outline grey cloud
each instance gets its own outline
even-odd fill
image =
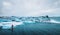
[[[8,15],[9,16],[15,15],[15,16],[41,16],[41,15],[49,15],[49,16],[52,16],[53,15],[53,16],[56,15],[59,16],[60,10],[59,9],[60,8],[60,0],[7,0],[10,2],[14,5],[12,6],[12,10],[6,10],[6,11],[3,11],[4,15]],[[6,12],[9,14],[6,14]],[[51,15],[51,14],[53,14]]]

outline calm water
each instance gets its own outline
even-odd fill
[[[3,29],[5,30],[0,29],[0,35],[60,35],[60,24],[54,23],[45,22],[42,22],[38,23],[24,23],[24,25],[21,25],[14,27],[13,32],[10,28],[10,30],[5,29],[7,30]],[[50,18],[58,21],[60,21],[60,18]]]

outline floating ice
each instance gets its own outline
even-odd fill
[[[50,22],[55,23],[60,23],[60,22],[52,19],[51,18]]]
[[[18,25],[22,25],[24,23],[22,22],[2,22],[1,21],[0,26],[2,26],[2,29],[10,29],[12,26],[13,24],[14,27]]]

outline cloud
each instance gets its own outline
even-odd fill
[[[7,4],[7,6],[9,10],[7,10],[4,12],[5,15],[7,15],[5,12],[7,11],[8,13],[8,17],[9,16],[15,15],[16,16],[39,16],[44,15],[55,16],[55,15],[60,16],[59,14],[60,12],[59,13],[60,9],[59,11],[60,7],[60,0],[8,0],[11,2],[4,2],[5,7]],[[13,5],[14,6],[10,6],[12,3]],[[8,7],[9,5],[10,7]],[[12,9],[11,10],[11,8],[12,8]],[[4,10],[4,9],[3,8],[3,10]],[[8,11],[9,11],[10,12],[8,12]],[[53,15],[51,15],[51,14],[52,14]]]
[[[2,3],[4,4],[2,5],[7,7],[13,5],[11,3],[5,1]]]

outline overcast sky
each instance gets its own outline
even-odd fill
[[[4,16],[42,16],[42,15],[49,15],[49,16],[60,16],[60,0],[0,0],[1,2],[0,2],[0,5],[1,5],[0,7],[3,7],[1,8],[2,9],[2,11],[0,10],[0,15],[4,15]],[[1,4],[2,4],[2,5]]]

